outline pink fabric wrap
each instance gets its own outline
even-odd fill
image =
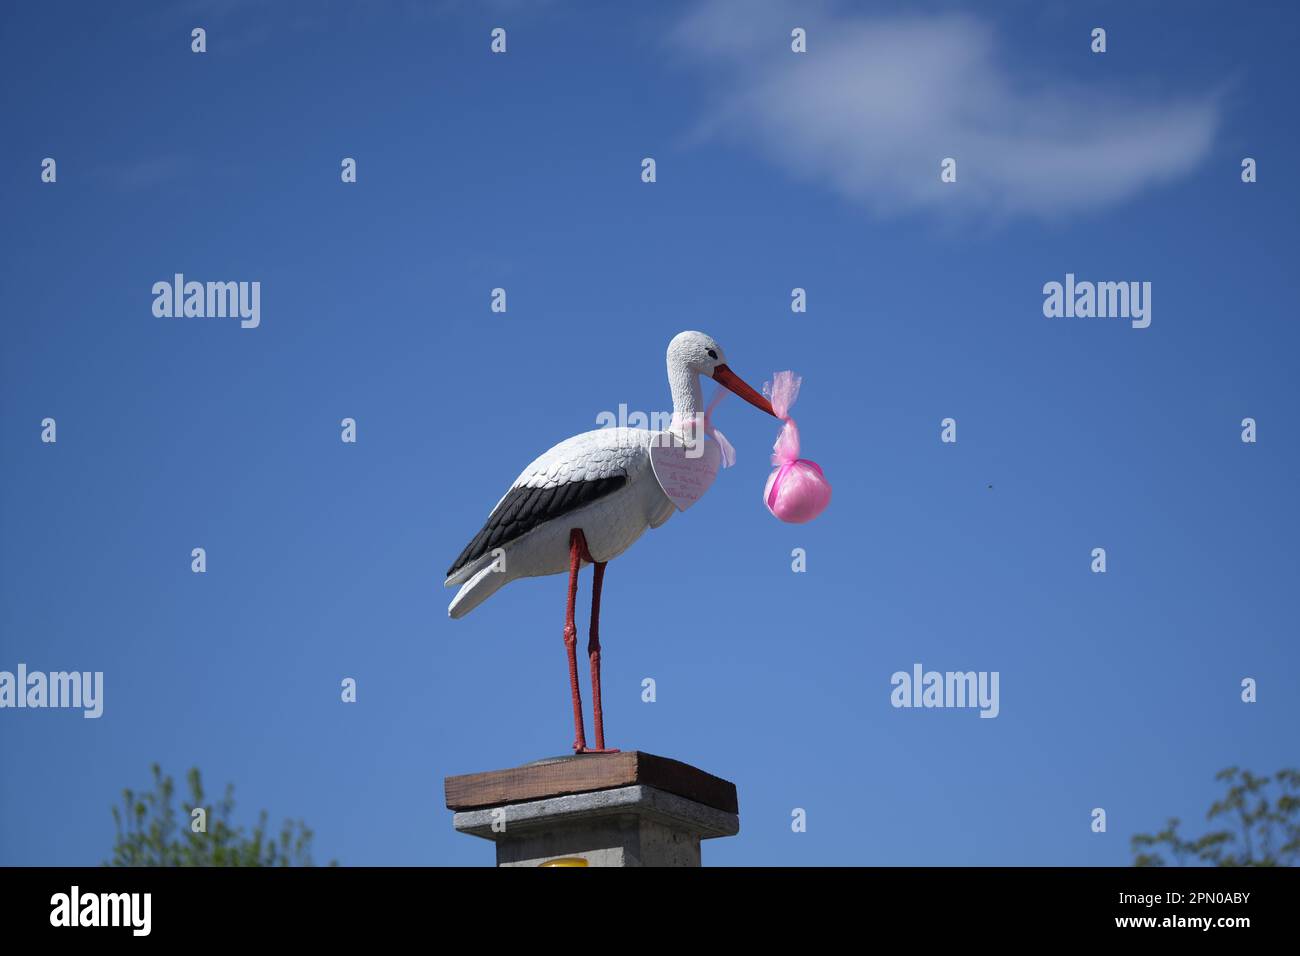
[[[735,464],[736,456],[734,448],[724,434],[712,424],[712,413],[726,393],[723,389],[719,388],[707,407],[702,419],[703,432],[719,444],[721,467],[728,468]],[[671,421],[671,428],[682,432],[690,442],[696,438],[696,429],[701,418],[697,415],[697,421],[686,420],[674,412]]]
[[[789,410],[796,400],[802,380],[790,370],[775,373],[772,383],[765,383],[763,391],[771,402],[775,413],[785,422],[773,447],[772,464],[777,468],[769,477],[764,492],[765,504],[774,516],[786,523],[805,523],[817,517],[828,506],[831,496],[831,487],[822,470],[814,461],[799,458],[800,440],[797,425],[789,415]]]

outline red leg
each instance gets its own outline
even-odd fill
[[[571,532],[570,547],[570,573],[564,633],[564,642],[566,646],[575,724],[575,741],[573,745],[575,752],[586,752],[584,722],[580,697],[576,658],[576,627],[574,619],[575,602],[582,551],[586,550],[585,541],[580,530],[575,529]]]
[[[594,567],[591,619],[589,633],[588,653],[590,658],[593,700],[595,736],[595,752],[608,753],[617,753],[617,749],[606,749],[604,739],[600,670],[601,655],[599,637],[599,613],[602,585],[606,562],[595,562]]]

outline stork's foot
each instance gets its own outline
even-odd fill
[[[596,754],[615,754],[621,752],[618,748],[595,748],[579,747],[575,745],[575,755]]]

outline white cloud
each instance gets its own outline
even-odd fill
[[[1220,104],[1216,95],[1186,96],[1174,102],[1124,93],[1102,79],[1090,84],[1036,83],[1015,76],[990,27],[967,15],[866,17],[823,4],[757,4],[752,0],[708,0],[677,25],[671,42],[696,66],[708,73],[713,95],[700,132],[752,144],[798,177],[825,184],[881,215],[917,210],[958,211],[992,220],[1026,215],[1047,218],[1116,203],[1151,185],[1173,180],[1194,168],[1207,153],[1219,122]],[[958,160],[958,183],[940,183],[938,165],[945,156]],[[797,25],[808,30],[808,54],[790,52],[790,30]]]

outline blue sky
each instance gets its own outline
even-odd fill
[[[157,761],[177,776],[198,764],[213,789],[233,780],[241,816],[302,817],[316,830],[316,857],[351,864],[487,864],[490,846],[452,831],[441,779],[566,752],[571,736],[559,577],[515,582],[461,622],[447,620],[442,574],[519,470],[558,439],[594,427],[601,411],[668,407],[663,350],[676,331],[701,328],[725,345],[731,367],[754,384],[787,367],[805,376],[797,414],[805,447],[835,485],[832,507],[812,525],[780,525],[760,503],[775,424],[733,398],[717,414],[740,459],[699,503],[609,565],[602,626],[609,743],[680,758],[738,783],[742,835],[706,845],[705,861],[720,864],[1127,864],[1129,836],[1181,815],[1196,833],[1226,764],[1263,772],[1297,764],[1296,535],[1296,238],[1295,7],[1284,4],[1049,4],[828,6],[741,16],[731,4],[52,4],[6,5],[0,19],[6,129],[0,154],[5,332],[0,360],[0,669],[104,671],[105,713],[0,710],[0,863],[97,864],[112,847],[111,805]],[[928,669],[1000,672],[1000,715],[890,707],[890,676],[919,662]],[[154,317],[150,287],[180,271],[192,279],[261,281],[261,324]],[[1152,282],[1152,322],[1044,318],[1042,286],[1070,272],[1082,279]],[[789,29],[808,28],[809,53],[790,53]],[[488,53],[494,26],[507,28],[508,54]],[[938,183],[943,157],[958,159],[958,182]],[[208,53],[190,53],[192,27],[208,29]],[[340,183],[341,158],[357,158],[358,183]],[[1108,29],[1108,52],[1089,52],[1092,27]],[[808,289],[808,313],[790,312],[791,288]],[[493,287],[508,289],[508,313],[488,310]],[[339,441],[341,418],[357,419],[358,443]],[[957,444],[939,442],[942,418],[958,420]],[[1258,703],[1240,702],[1241,678],[1258,680]],[[1108,573],[1090,573],[1092,548],[1107,549]],[[1245,156],[1259,160],[1259,182],[1240,182]],[[207,549],[208,573],[190,573],[193,547]],[[357,679],[358,702],[340,702],[342,678]],[[1107,809],[1108,832],[1090,832],[1092,808]],[[57,183],[40,182],[42,158],[57,159]],[[1258,421],[1258,443],[1239,440],[1245,416]],[[44,417],[57,419],[57,444],[39,440]],[[657,183],[640,182],[644,156],[657,159]],[[791,832],[791,809],[807,810],[808,832]],[[807,573],[791,573],[794,547],[807,550]],[[642,678],[656,679],[657,702],[641,702]]]

